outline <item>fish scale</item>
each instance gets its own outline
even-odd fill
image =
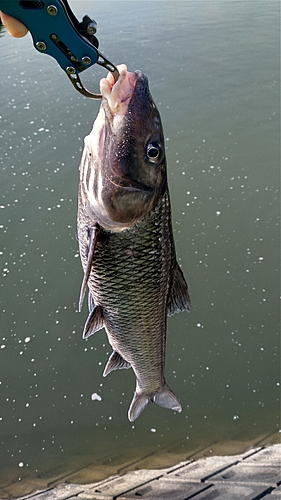
[[[128,311],[132,306],[132,319],[127,313],[126,322],[132,323],[135,317],[140,315],[149,314],[146,307],[140,308],[136,306],[140,298],[143,306],[149,305],[152,300],[151,289],[155,292],[154,287],[159,287],[162,273],[159,268],[159,253],[161,249],[156,237],[156,249],[155,246],[155,235],[151,239],[151,233],[155,231],[153,224],[149,223],[153,216],[150,214],[146,219],[132,228],[120,233],[113,233],[108,239],[107,243],[98,244],[93,263],[93,272],[89,281],[89,287],[98,302],[109,312],[111,302],[120,308],[124,308]],[[128,248],[133,248],[134,254],[129,256],[126,252]],[[136,287],[132,296],[131,294],[132,286]],[[143,231],[145,231],[146,237],[142,237]],[[146,236],[150,233],[150,239]],[[149,254],[152,250],[155,254]]]

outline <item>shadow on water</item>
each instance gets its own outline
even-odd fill
[[[210,2],[174,1],[148,2],[94,2],[102,51],[117,64],[125,62],[130,70],[141,69],[148,75],[152,93],[163,120],[168,160],[168,171],[173,213],[173,226],[178,258],[189,283],[193,305],[191,313],[176,315],[168,320],[166,380],[182,402],[183,412],[179,415],[151,404],[132,425],[126,418],[135,383],[132,371],[116,371],[104,379],[102,373],[111,350],[103,330],[84,342],[81,335],[87,313],[86,308],[78,315],[77,304],[82,274],[75,234],[78,167],[84,136],[89,133],[99,105],[75,93],[65,76],[52,59],[35,52],[29,36],[19,40],[11,39],[0,26],[1,87],[0,138],[1,200],[0,204],[1,320],[0,365],[0,498],[12,498],[61,482],[92,482],[129,469],[163,467],[200,455],[240,453],[254,444],[275,442],[279,423],[279,211],[279,13],[277,2],[243,2],[216,0]],[[89,70],[83,76],[83,83],[92,90],[104,72]],[[79,1],[72,5],[79,19],[89,10],[89,2]]]

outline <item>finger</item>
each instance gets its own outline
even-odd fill
[[[27,34],[28,30],[25,25],[16,19],[0,11],[0,16],[3,24],[10,35],[14,37],[19,38],[24,36]]]

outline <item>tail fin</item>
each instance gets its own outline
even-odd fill
[[[166,383],[165,383],[157,393],[149,395],[145,394],[136,391],[135,393],[128,412],[128,419],[132,422],[137,418],[149,403],[153,402],[157,403],[160,407],[171,409],[180,413],[182,410],[181,404],[175,395],[170,389]]]

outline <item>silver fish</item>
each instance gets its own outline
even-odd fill
[[[119,78],[115,85],[111,74],[101,82],[102,103],[91,132],[86,138],[80,166],[80,176],[78,200],[77,235],[84,274],[79,303],[80,311],[87,286],[89,290],[88,302],[89,314],[83,332],[83,338],[87,338],[104,327],[113,350],[104,370],[104,377],[115,369],[132,367],[136,377],[136,389],[128,413],[129,420],[134,421],[151,401],[163,407],[182,412],[181,403],[167,385],[164,378],[166,323],[167,316],[190,308],[190,299],[186,282],[176,259],[171,223],[171,214],[167,178],[163,131],[160,116],[149,90],[147,77],[139,71],[129,73],[125,65],[121,65]]]

